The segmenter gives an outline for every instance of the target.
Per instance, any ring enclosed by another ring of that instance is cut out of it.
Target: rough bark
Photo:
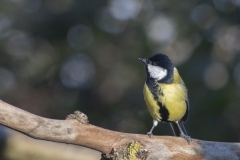
[[[64,143],[80,145],[99,151],[103,153],[103,159],[111,158],[116,159],[166,159],[174,160],[177,159],[186,159],[184,160],[193,159],[232,159],[230,160],[240,159],[240,143],[231,143],[211,142],[193,139],[189,146],[185,139],[177,137],[163,136],[152,136],[151,138],[146,135],[124,133],[107,130],[87,123],[86,116],[78,112],[73,115],[68,116],[67,120],[57,120],[44,118],[30,113],[13,106],[2,101],[0,101],[0,124],[6,126],[29,136],[33,138]]]

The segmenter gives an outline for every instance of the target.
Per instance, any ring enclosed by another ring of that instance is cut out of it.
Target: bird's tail
[[[184,134],[187,135],[189,134],[187,132],[182,121],[181,120],[177,122],[170,122],[170,125],[173,131],[174,135],[180,137],[181,132],[179,128],[180,127]],[[177,125],[178,122],[179,125]]]

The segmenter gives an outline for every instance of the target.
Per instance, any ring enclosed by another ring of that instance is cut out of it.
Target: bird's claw
[[[192,140],[190,136],[184,134],[180,134],[180,137],[185,138],[183,139],[187,140],[187,142],[189,145]]]
[[[153,136],[152,132],[148,132],[147,134],[151,139],[152,134]]]

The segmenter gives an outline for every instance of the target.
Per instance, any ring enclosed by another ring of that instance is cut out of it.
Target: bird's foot
[[[192,140],[191,137],[182,133],[181,132],[180,137],[181,137],[185,139],[186,141],[187,139],[187,143],[190,144],[191,140]]]
[[[152,134],[153,136],[152,132],[148,132],[147,134],[151,139]]]

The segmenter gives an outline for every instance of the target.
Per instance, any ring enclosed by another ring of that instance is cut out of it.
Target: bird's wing
[[[190,107],[189,104],[188,96],[186,94],[186,99],[185,100],[187,107],[186,113],[185,114],[181,120],[182,122],[186,122],[188,120],[188,116],[189,108]]]

